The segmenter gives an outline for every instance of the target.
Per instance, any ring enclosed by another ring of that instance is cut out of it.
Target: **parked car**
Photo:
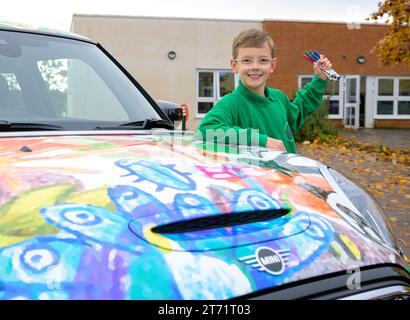
[[[43,29],[36,30],[3,23],[0,27],[0,299],[231,299],[236,298],[281,299],[311,298],[326,299],[408,299],[410,291],[410,270],[380,206],[365,190],[340,173],[318,162],[299,155],[252,146],[212,144],[196,139],[192,132],[173,130],[173,123],[137,81],[99,44],[80,36]]]

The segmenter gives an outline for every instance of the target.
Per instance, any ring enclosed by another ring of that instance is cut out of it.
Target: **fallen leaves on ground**
[[[345,140],[340,138],[330,142],[325,142],[316,140],[309,144],[301,143],[298,144],[298,153],[317,160],[335,169],[351,178],[369,191],[377,200],[383,208],[398,238],[400,245],[404,247],[407,255],[410,256],[410,235],[409,231],[410,215],[410,150],[390,149],[384,146],[363,143],[359,141]]]

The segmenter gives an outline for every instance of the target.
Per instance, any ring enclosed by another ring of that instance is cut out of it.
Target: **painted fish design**
[[[195,190],[196,186],[195,182],[189,177],[190,173],[183,173],[175,169],[175,164],[164,165],[154,162],[150,162],[143,160],[129,160],[124,159],[114,162],[117,166],[130,172],[126,176],[135,176],[138,178],[133,182],[147,181],[154,183],[157,187],[156,191],[162,191],[166,187],[178,190],[188,191]]]

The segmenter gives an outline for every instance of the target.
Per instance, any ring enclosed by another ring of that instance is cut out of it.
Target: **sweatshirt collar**
[[[263,97],[251,91],[244,86],[241,80],[239,80],[239,84],[235,91],[237,91],[241,94],[245,96],[253,103],[257,105],[262,107],[268,104],[269,101],[275,101],[276,99],[275,94],[274,96],[273,90],[269,90],[269,89],[266,85],[264,90],[266,97]]]

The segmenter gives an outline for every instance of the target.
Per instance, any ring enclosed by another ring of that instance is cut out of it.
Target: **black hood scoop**
[[[266,210],[255,212],[256,211],[216,215],[185,220],[157,226],[151,229],[152,232],[159,234],[174,234],[207,230],[211,229],[229,227],[274,219],[281,217],[289,213],[289,209],[282,208],[280,209]]]
[[[204,214],[199,214],[195,217],[175,217],[168,211],[140,217],[129,222],[129,229],[134,235],[151,244],[164,250],[193,252],[218,250],[243,246],[295,236],[306,231],[311,223],[309,214],[305,212],[296,212],[284,207],[273,207],[262,210],[240,210],[228,212],[214,212],[209,208],[204,207],[197,211],[203,210]]]

